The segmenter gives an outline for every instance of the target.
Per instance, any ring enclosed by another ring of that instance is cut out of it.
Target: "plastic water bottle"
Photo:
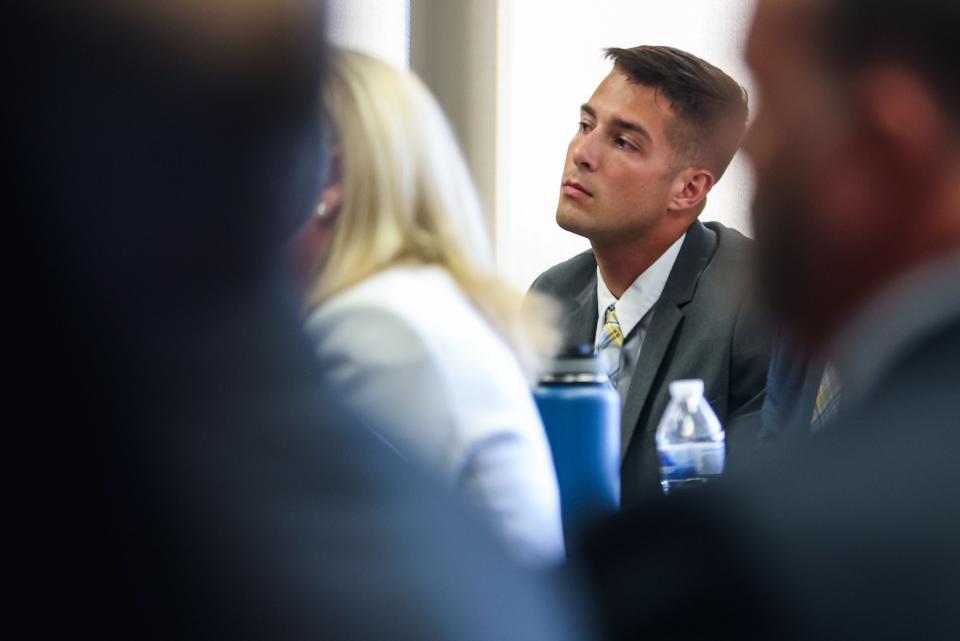
[[[725,459],[725,433],[716,415],[703,397],[704,387],[703,380],[677,380],[669,386],[671,399],[657,428],[656,440],[661,470],[661,485],[665,494],[700,485],[718,476],[723,472]]]
[[[620,400],[590,345],[567,350],[557,358],[550,373],[543,377],[534,394],[545,427],[553,458],[561,497],[561,513],[568,550],[575,548],[580,535],[598,521],[616,512],[620,502]]]

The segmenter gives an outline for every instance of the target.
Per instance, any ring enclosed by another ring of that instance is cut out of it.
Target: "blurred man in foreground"
[[[656,502],[631,514],[594,540],[587,565],[604,590],[621,597],[603,600],[610,627],[620,638],[955,639],[960,633],[960,428],[960,76],[953,61],[960,57],[960,5],[950,0],[759,0],[746,56],[758,80],[762,105],[746,145],[758,172],[755,224],[767,299],[808,351],[833,363],[843,389],[843,405],[829,428],[785,452],[773,464],[704,493]],[[613,550],[635,550],[627,560]]]
[[[322,54],[321,22],[308,1],[144,2],[22,3],[2,11],[9,115],[4,121],[11,189],[7,191],[12,300],[6,365],[14,375],[4,446],[13,555],[14,627],[39,638],[158,639],[560,639],[572,632],[536,583],[512,569],[479,528],[400,467],[398,460],[325,400],[281,259],[284,243],[314,204],[322,168],[317,100]]]

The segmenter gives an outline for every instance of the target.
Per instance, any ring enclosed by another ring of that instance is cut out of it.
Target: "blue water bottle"
[[[551,372],[542,378],[534,394],[546,429],[556,470],[561,499],[561,513],[568,550],[576,545],[581,534],[594,523],[618,510],[620,502],[620,397],[611,384],[590,345],[564,351],[555,361]]]

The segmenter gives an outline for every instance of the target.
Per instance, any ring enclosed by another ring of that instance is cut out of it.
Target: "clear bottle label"
[[[661,478],[666,481],[689,479],[699,477],[720,475],[723,471],[725,459],[725,442],[703,441],[664,445],[658,449],[661,469]]]

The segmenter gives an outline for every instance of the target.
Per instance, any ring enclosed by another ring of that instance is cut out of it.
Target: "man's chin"
[[[561,206],[557,211],[556,216],[557,225],[561,228],[571,233],[589,238],[588,234],[588,230],[582,219],[582,214],[578,215],[578,212],[572,212],[565,207]]]

